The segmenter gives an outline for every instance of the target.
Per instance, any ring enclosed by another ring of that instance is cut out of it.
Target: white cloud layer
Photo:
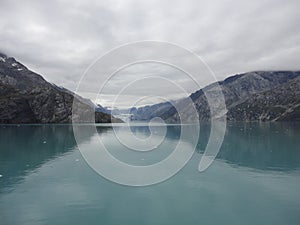
[[[142,40],[159,40],[179,44],[199,54],[215,73],[218,79],[237,73],[258,70],[299,70],[300,46],[300,28],[298,24],[300,20],[300,0],[282,0],[213,0],[209,1],[193,0],[182,1],[178,0],[157,0],[151,1],[131,0],[95,1],[77,0],[73,1],[61,0],[46,1],[32,0],[25,1],[7,0],[1,0],[0,15],[0,50],[8,55],[13,56],[35,71],[41,74],[49,81],[65,87],[74,90],[83,72],[93,60],[116,46],[130,42]],[[142,71],[138,69],[120,73],[120,77],[111,82],[111,87],[117,84],[121,85],[135,79],[135,74],[149,73],[147,67]],[[165,87],[155,86],[161,88],[154,91],[163,95],[167,95]],[[142,88],[136,88],[135,95],[144,95],[146,90]],[[170,88],[169,94],[177,95]],[[175,76],[169,70],[169,76]],[[107,96],[115,93],[110,93],[108,88]],[[188,82],[182,78],[181,83]],[[122,102],[127,102],[124,96]],[[102,101],[107,102],[107,98]]]

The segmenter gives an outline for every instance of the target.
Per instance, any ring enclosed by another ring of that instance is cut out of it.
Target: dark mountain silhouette
[[[94,106],[92,102],[77,95],[66,89],[47,82],[42,76],[31,71],[22,64],[11,57],[8,57],[4,54],[0,53],[0,123],[70,123],[72,119],[72,111],[73,99],[77,110],[74,116],[78,122],[93,122],[88,120],[87,114],[95,113],[95,122],[99,123],[120,122],[122,120],[117,119],[106,113],[100,112],[95,112]]]

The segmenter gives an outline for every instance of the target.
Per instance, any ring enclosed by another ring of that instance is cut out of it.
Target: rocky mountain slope
[[[14,58],[8,57],[4,54],[0,53],[0,123],[72,123],[72,111],[73,99],[77,109],[75,116],[77,122],[94,122],[92,121],[88,121],[87,116],[92,113],[95,113],[95,122],[99,123],[108,122],[122,122],[108,114],[100,112],[95,112],[92,102],[79,96],[75,96],[71,91],[57,86],[48,82],[41,76],[29,70],[23,65],[15,60]]]
[[[220,82],[211,84],[204,88],[206,91],[213,92],[216,87],[216,83],[220,85],[223,92],[228,112],[227,113],[227,119],[234,121],[260,121],[295,120],[299,120],[300,116],[299,107],[300,93],[299,95],[300,71],[260,71],[256,72],[251,72],[230,77]],[[206,98],[202,89],[201,89],[190,96],[198,112],[200,120],[209,120],[211,116],[208,104]],[[179,122],[180,120],[174,106],[162,114],[162,118],[169,122]],[[182,114],[187,117],[188,117],[190,105],[187,100],[182,100],[177,105],[186,111]]]
[[[285,84],[276,87],[268,91],[252,95],[252,96],[242,103],[235,106],[230,109],[227,115],[229,120],[250,121],[256,120],[263,121],[300,121],[300,76],[291,80]]]

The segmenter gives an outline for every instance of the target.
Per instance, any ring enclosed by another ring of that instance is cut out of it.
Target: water
[[[114,224],[130,225],[135,224],[169,224],[173,225],[192,224],[261,224],[265,225],[300,224],[300,176],[300,124],[284,123],[233,123],[228,125],[224,142],[217,158],[209,169],[202,173],[197,171],[199,161],[209,135],[209,129],[205,124],[201,129],[201,136],[196,152],[186,166],[176,175],[164,182],[146,187],[128,187],[111,182],[101,177],[90,168],[81,156],[74,138],[71,125],[60,125],[34,126],[35,125],[17,126],[0,125],[0,180],[0,225],[67,224],[103,224],[107,225]],[[150,152],[138,152],[128,150],[116,141],[112,128],[100,126],[95,133],[86,132],[85,143],[94,142],[94,137],[99,135],[114,156],[132,164],[143,165],[154,163],[169,155],[177,142],[180,134],[180,127],[168,127],[165,142],[158,148]],[[139,137],[147,137],[150,130],[146,127],[138,126],[131,129]],[[119,128],[119,133],[126,132]]]

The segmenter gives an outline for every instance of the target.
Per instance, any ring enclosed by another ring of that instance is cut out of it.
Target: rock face
[[[227,109],[227,119],[234,121],[267,121],[290,120],[300,120],[300,107],[299,109],[300,95],[299,89],[300,81],[300,71],[295,72],[291,71],[273,71],[269,72],[265,71],[260,71],[258,72],[251,72],[230,77],[218,83],[223,91]],[[211,117],[208,103],[202,89],[190,95],[190,97],[198,112],[200,120],[210,120]],[[180,121],[179,117],[174,107],[171,107],[169,110],[162,114],[162,118],[169,122],[173,122],[175,123]],[[178,104],[184,111],[183,115],[188,117],[190,106],[187,100],[181,100]],[[204,88],[208,92],[213,93],[217,83],[214,83]]]
[[[300,76],[294,79],[293,79],[285,84],[276,87],[268,91],[263,92],[255,94],[242,103],[235,106],[230,109],[227,115],[229,120],[250,121],[300,121]]]
[[[0,53],[0,123],[72,123],[72,111],[73,99],[78,109],[74,117],[79,122],[93,122],[86,119],[91,113],[95,113],[95,122],[99,123],[122,122],[108,114],[100,112],[95,112],[93,104],[88,100],[74,95],[71,91],[57,86],[48,82],[41,76],[29,70],[23,65],[12,58]]]

